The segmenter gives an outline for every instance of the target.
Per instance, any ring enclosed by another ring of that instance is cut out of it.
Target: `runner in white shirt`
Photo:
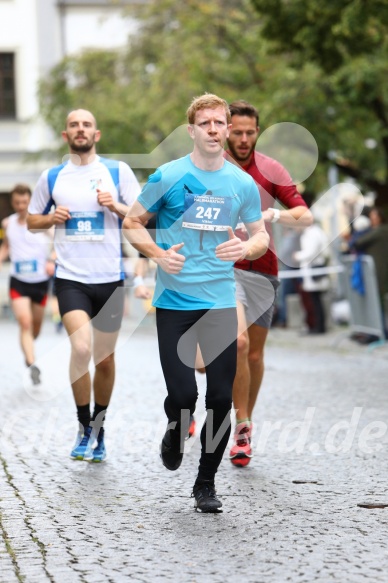
[[[35,236],[28,231],[26,218],[28,213],[28,207],[31,197],[31,190],[26,184],[16,184],[11,193],[11,204],[15,213],[4,219],[2,225],[5,233],[5,237],[0,249],[0,265],[8,256],[10,260],[10,281],[9,292],[11,303],[11,307],[20,329],[20,343],[26,364],[30,369],[31,381],[36,385],[40,383],[40,371],[35,362],[34,340],[38,337],[41,329],[47,298],[50,274],[52,267],[49,262],[49,258],[52,246],[52,240],[48,233],[40,233]]]
[[[140,191],[140,186],[131,169],[125,163],[98,157],[95,144],[100,140],[100,132],[97,128],[96,120],[91,112],[81,109],[70,112],[62,136],[69,146],[70,158],[66,163],[43,172],[34,191],[29,209],[28,225],[31,230],[41,230],[55,226],[56,275],[55,284],[62,321],[71,341],[70,378],[77,410],[79,430],[74,447],[69,455],[73,459],[100,462],[105,460],[106,455],[103,423],[113,390],[115,371],[114,352],[123,314],[125,273],[123,267],[121,244],[121,223]],[[92,356],[95,364],[95,374],[92,382],[89,372],[89,363]],[[94,396],[94,411],[91,418],[90,408],[92,385]]]

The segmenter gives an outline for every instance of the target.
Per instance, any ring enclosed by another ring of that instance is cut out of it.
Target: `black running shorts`
[[[120,280],[115,282],[98,284],[86,284],[79,282],[59,278],[55,278],[55,286],[61,318],[67,313],[74,310],[81,310],[86,312],[92,320],[92,325],[97,329],[103,332],[114,332],[120,329],[123,316],[124,306],[124,280]]]
[[[42,306],[46,306],[49,283],[49,279],[41,282],[31,283],[23,282],[12,276],[11,276],[10,280],[9,293],[11,300],[17,299],[22,297],[26,297],[30,298],[33,303],[36,303]]]

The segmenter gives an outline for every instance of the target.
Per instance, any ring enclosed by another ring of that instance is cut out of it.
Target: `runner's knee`
[[[256,350],[248,353],[248,362],[253,365],[261,365],[264,361],[264,350]]]
[[[241,334],[237,339],[237,351],[239,356],[245,356],[248,354],[249,344],[249,340],[246,334]]]
[[[107,356],[101,360],[97,360],[95,364],[96,368],[97,369],[101,372],[105,373],[109,373],[114,365],[114,354],[112,353],[113,354]]]
[[[22,331],[27,332],[25,331],[30,331],[32,328],[32,322],[30,317],[28,316],[22,316],[18,318],[18,322],[20,327]]]
[[[72,347],[72,358],[76,365],[83,365],[88,364],[91,358],[91,349],[89,344],[86,342],[77,341],[79,342],[74,343]]]

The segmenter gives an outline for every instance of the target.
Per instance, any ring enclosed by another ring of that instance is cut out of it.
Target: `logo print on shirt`
[[[92,191],[96,191],[97,189],[101,189],[102,183],[101,177],[96,179],[90,179],[90,188]]]

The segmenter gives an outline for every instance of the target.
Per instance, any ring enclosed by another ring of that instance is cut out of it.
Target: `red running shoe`
[[[186,439],[188,439],[194,435],[195,433],[196,426],[196,422],[195,419],[193,415],[190,415],[190,423],[188,433]]]
[[[237,467],[244,467],[248,465],[252,456],[251,440],[252,426],[247,424],[245,421],[236,425],[234,436],[235,443],[232,447],[230,451],[229,458],[233,464]]]

